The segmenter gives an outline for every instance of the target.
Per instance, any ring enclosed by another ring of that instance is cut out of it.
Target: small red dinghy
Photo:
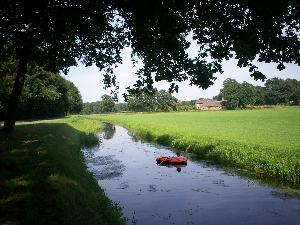
[[[160,156],[156,158],[157,163],[163,163],[178,164],[186,164],[187,162],[187,158],[182,156],[166,157],[168,156]]]

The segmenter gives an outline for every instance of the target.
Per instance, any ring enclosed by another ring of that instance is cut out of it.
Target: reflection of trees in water
[[[112,139],[116,131],[115,125],[108,123],[103,123],[103,127],[102,125],[103,131],[103,135],[104,133],[103,138],[106,139]]]
[[[283,199],[281,200],[294,199],[300,199],[300,195],[298,191],[288,190],[273,190],[270,192],[273,197]]]
[[[97,180],[107,180],[112,179],[116,177],[120,177],[122,176],[124,171],[125,171],[125,165],[120,161],[116,159],[114,155],[109,155],[107,156],[99,156],[87,159],[86,160],[87,166],[88,164],[89,169],[93,174],[94,178]]]

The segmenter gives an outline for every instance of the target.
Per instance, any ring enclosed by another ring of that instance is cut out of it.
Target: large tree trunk
[[[27,66],[29,59],[30,51],[32,44],[32,32],[29,26],[27,33],[26,31],[25,37],[22,41],[22,47],[20,48],[19,57],[19,61],[18,70],[15,79],[13,88],[9,98],[8,107],[8,108],[4,124],[3,131],[7,133],[13,132],[17,115],[19,101],[20,99],[24,83],[26,76],[27,70]]]

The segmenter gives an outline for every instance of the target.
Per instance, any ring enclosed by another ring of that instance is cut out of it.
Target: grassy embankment
[[[124,224],[121,218],[119,209],[109,201],[90,174],[86,169],[80,149],[83,145],[88,146],[96,144],[97,140],[92,133],[100,128],[99,120],[83,117],[72,117],[60,120],[42,121],[35,123],[21,123],[16,126],[16,130],[13,136],[8,137],[1,134],[0,141],[0,224],[69,224]]]
[[[194,153],[203,158],[255,172],[256,176],[265,177],[282,181],[299,187],[300,183],[300,107],[286,108],[236,111],[202,112],[154,113],[119,114],[102,116],[92,116],[92,117],[111,122],[123,125],[142,139],[172,147],[176,149],[186,150]]]

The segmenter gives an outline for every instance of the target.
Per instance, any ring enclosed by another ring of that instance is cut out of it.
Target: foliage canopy
[[[238,60],[238,66],[248,66],[252,76],[256,79],[265,79],[264,75],[260,73],[252,62],[255,59],[264,62],[278,62],[278,69],[284,69],[284,63],[295,63],[300,65],[300,42],[299,38],[300,26],[300,16],[299,5],[296,0],[278,0],[270,2],[266,0],[258,1],[220,0],[205,1],[193,0],[176,0],[170,1],[156,0],[152,1],[142,0],[120,0],[116,1],[78,0],[69,1],[61,0],[53,1],[29,0],[1,0],[0,19],[0,56],[2,60],[6,58],[8,54],[13,52],[19,58],[20,51],[26,44],[31,46],[30,59],[53,71],[64,70],[80,61],[87,65],[95,64],[106,72],[105,83],[109,86],[116,83],[112,69],[114,64],[121,62],[121,50],[126,46],[130,45],[133,50],[132,55],[134,59],[141,59],[145,66],[137,72],[140,76],[136,86],[148,85],[148,88],[152,86],[153,80],[151,73],[155,72],[154,81],[166,80],[173,83],[170,89],[176,89],[175,81],[189,80],[191,84],[206,88],[215,80],[213,74],[222,71],[220,63],[222,59],[228,59],[235,56]],[[199,45],[199,55],[195,58],[190,58],[186,52],[191,42],[185,38],[190,32]]]
[[[82,110],[82,99],[80,94],[75,85],[58,74],[47,72],[40,67],[30,66],[28,72],[27,78],[25,83],[18,108],[19,114],[17,118],[19,119],[48,118],[78,113]],[[5,72],[3,67],[0,63],[0,70],[7,75],[0,77],[0,119],[3,120],[6,112],[9,99],[8,98],[8,93],[10,93],[13,85],[13,74],[8,70]]]

